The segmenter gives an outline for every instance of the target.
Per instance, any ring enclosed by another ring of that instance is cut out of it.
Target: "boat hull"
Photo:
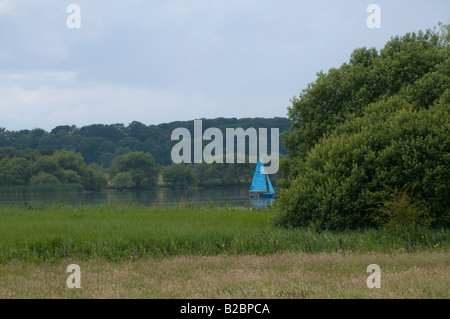
[[[253,199],[264,198],[273,198],[275,194],[273,193],[253,193],[249,194],[249,197]]]

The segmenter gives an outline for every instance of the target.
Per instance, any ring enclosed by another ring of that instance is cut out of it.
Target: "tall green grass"
[[[416,250],[448,249],[450,230],[429,230],[420,228],[413,232],[405,228],[393,228],[386,230],[351,231],[346,233],[318,232],[311,229],[289,229],[273,227],[272,220],[276,213],[275,208],[265,209],[230,207],[201,208],[191,205],[168,207],[124,206],[126,205],[83,206],[79,207],[63,205],[22,205],[0,206],[0,264],[16,259],[33,262],[57,262],[65,258],[85,260],[98,257],[113,260],[131,259],[139,257],[160,257],[176,255],[251,254],[263,255],[281,251],[324,252],[335,252],[340,250],[339,240],[342,240],[342,252],[351,251],[361,252],[376,251],[388,252],[408,249],[408,236]]]

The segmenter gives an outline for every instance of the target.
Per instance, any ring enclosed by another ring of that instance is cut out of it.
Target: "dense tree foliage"
[[[106,169],[95,163],[87,165],[81,154],[72,151],[60,150],[56,151],[50,150],[37,151],[28,149],[20,151],[10,147],[0,149],[0,188],[16,186],[38,185],[47,184],[55,185],[62,184],[77,184],[82,185],[84,189],[97,191],[106,188],[111,188],[121,191],[129,189],[140,190],[154,187],[161,174],[164,183],[173,188],[208,187],[249,186],[256,164],[251,163],[215,164],[209,164],[205,162],[198,164],[175,164],[165,167],[156,164],[151,154],[140,152],[132,152],[119,156],[114,159],[110,168]],[[279,174],[271,175],[271,180],[275,184]]]
[[[134,121],[127,126],[120,124],[105,125],[101,124],[95,124],[79,128],[75,126],[64,125],[56,127],[49,132],[39,129],[15,131],[8,131],[0,127],[0,147],[12,147],[19,150],[33,149],[38,150],[70,150],[80,153],[88,164],[95,162],[108,169],[116,157],[129,153],[138,151],[152,154],[157,164],[166,166],[171,164],[171,150],[176,141],[171,141],[171,135],[173,130],[180,127],[186,127],[193,135],[193,121],[174,122],[157,125],[147,125]],[[246,118],[242,119],[230,118],[218,118],[216,119],[203,119],[203,130],[212,127],[220,128],[225,137],[225,129],[241,127],[245,129],[250,127],[259,128],[279,128],[281,132],[288,130],[290,126],[289,120],[285,118],[274,118],[270,119],[258,118]],[[269,151],[271,139],[269,137],[268,142]],[[280,153],[286,153],[282,148]]]
[[[127,189],[144,189],[155,186],[158,177],[162,172],[164,180],[169,186],[177,188],[246,185],[250,184],[255,164],[250,163],[244,164],[209,164],[205,163],[180,166],[172,165],[171,150],[176,141],[171,141],[171,134],[174,129],[182,127],[186,128],[194,135],[194,121],[176,122],[148,126],[136,121],[126,126],[119,124],[108,125],[96,124],[79,128],[74,125],[60,125],[48,132],[41,129],[12,131],[0,127],[0,187],[23,185],[58,184],[82,184],[86,190],[99,190],[108,186],[121,191]],[[216,127],[222,131],[225,144],[226,128],[279,128],[280,132],[288,130],[291,123],[285,118],[275,118],[271,119],[257,118],[252,119],[218,118],[216,119],[202,119],[203,131],[211,127]],[[269,137],[267,148],[271,151],[271,141]],[[163,170],[160,165],[169,166]],[[211,141],[204,141],[204,146]],[[273,178],[274,182],[279,175]],[[281,149],[281,154],[286,153]]]
[[[101,167],[95,164],[87,165],[84,160],[81,154],[65,150],[40,152],[31,150],[19,151],[12,148],[4,148],[0,150],[0,187],[6,187],[28,185],[51,184],[82,184],[86,190],[99,190],[106,186],[107,180]]]
[[[136,184],[133,180],[133,179],[132,175],[128,172],[120,172],[113,178],[111,182],[113,187],[118,190],[122,191],[125,189],[129,189],[133,188],[137,185]]]
[[[147,153],[141,152],[132,152],[115,158],[112,164],[111,171],[114,177],[115,176],[120,173],[128,173],[131,177],[135,188],[139,189],[143,189],[148,188],[155,186],[157,180],[158,174],[158,169],[154,159],[152,155]]]
[[[294,98],[288,114],[293,126],[292,132],[285,134],[283,138],[288,154],[289,161],[283,161],[280,166],[284,175],[280,197],[280,213],[278,223],[287,226],[314,226],[320,229],[334,229],[361,228],[375,226],[375,220],[379,219],[376,208],[380,203],[391,198],[390,189],[407,187],[414,190],[412,197],[425,206],[433,226],[450,226],[450,52],[448,26],[441,26],[440,32],[430,30],[392,38],[379,53],[374,49],[359,48],[353,52],[349,62],[336,69],[329,70],[328,74],[319,73],[316,82],[308,86],[298,98]]]
[[[243,186],[247,187],[251,184],[256,164],[257,163],[249,163],[249,158],[247,155],[244,163],[237,163],[237,156],[236,154],[234,163],[225,163],[227,158],[223,157],[223,163],[215,163],[209,164],[205,162],[190,165],[180,164],[173,164],[163,169],[163,181],[173,188],[183,188],[191,186],[200,187],[215,187],[238,186]],[[269,177],[274,185],[275,184],[280,177],[280,174],[274,174]]]
[[[173,164],[165,168],[163,172],[163,177],[165,182],[169,184],[173,188],[185,188],[189,185],[191,185],[194,180],[193,172],[190,167],[182,163],[178,164],[173,163]]]

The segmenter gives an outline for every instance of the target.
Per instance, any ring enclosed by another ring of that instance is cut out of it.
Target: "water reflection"
[[[202,189],[180,190],[176,190],[161,188],[148,191],[110,192],[77,193],[67,194],[28,194],[12,196],[0,196],[0,204],[35,203],[64,203],[70,205],[91,205],[119,204],[160,205],[178,205],[181,203],[189,203],[203,205],[231,205],[246,206],[250,205],[258,207],[264,207],[274,202],[275,199],[249,200],[248,195],[248,188],[231,187],[233,188]]]
[[[255,199],[251,198],[249,199],[251,206],[257,207],[261,207],[261,208],[270,206],[276,203],[274,198],[263,198]]]

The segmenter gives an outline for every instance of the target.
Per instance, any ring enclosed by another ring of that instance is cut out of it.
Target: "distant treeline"
[[[176,141],[171,141],[171,134],[174,129],[183,127],[193,132],[193,121],[146,126],[138,122],[133,122],[127,126],[120,124],[107,125],[95,124],[79,128],[75,126],[59,126],[48,132],[42,129],[11,131],[0,129],[0,187],[3,193],[20,192],[28,190],[49,190],[48,185],[57,185],[62,190],[91,190],[95,191],[106,188],[121,190],[128,189],[148,189],[158,184],[178,188],[246,185],[250,185],[256,164],[250,162],[229,164],[223,163],[173,164],[171,158],[171,150]],[[279,128],[280,133],[289,129],[289,121],[283,118],[263,119],[219,119],[203,120],[203,130],[214,126],[225,133],[225,128]],[[274,175],[271,180],[275,183],[279,175]],[[268,151],[272,140],[268,138]],[[281,157],[285,151],[280,149]]]
[[[84,189],[89,190],[99,190],[107,186],[107,178],[103,168],[96,163],[86,164],[81,154],[72,151],[62,150],[55,151],[51,150],[45,150],[37,151],[29,149],[21,151],[9,147],[0,149],[0,188],[4,188],[0,192],[1,193],[27,192],[25,188],[19,188],[16,186],[34,186],[30,189],[36,190],[41,189],[48,189],[48,187],[36,187],[44,185],[60,185],[60,191],[77,189],[79,191]],[[69,185],[73,186],[77,185],[83,187],[70,187]]]
[[[227,163],[172,164],[168,166],[158,165],[151,154],[142,152],[132,152],[115,157],[109,168],[104,168],[96,163],[87,164],[81,154],[73,151],[63,150],[17,150],[11,147],[0,148],[0,194],[7,194],[33,192],[68,192],[88,190],[97,191],[106,188],[122,191],[126,189],[133,189],[137,190],[150,189],[158,184],[174,188],[229,186],[250,185],[256,164],[252,163],[239,163],[225,164]],[[274,183],[280,176],[276,174],[271,176]]]
[[[0,127],[0,148],[11,147],[18,150],[24,150],[28,149],[40,151],[47,150],[67,150],[74,151],[82,155],[86,164],[96,163],[105,168],[111,168],[114,159],[119,156],[133,152],[142,152],[152,154],[156,163],[162,165],[167,166],[171,164],[171,148],[178,142],[171,140],[172,131],[177,128],[186,128],[193,133],[194,121],[181,121],[155,125],[148,125],[135,121],[126,126],[122,124],[96,124],[85,126],[80,128],[74,125],[57,126],[49,132],[39,128],[30,130],[10,131]],[[203,130],[213,127],[218,128],[225,134],[225,128],[267,128],[270,135],[270,128],[279,128],[280,133],[289,130],[291,125],[289,119],[278,117],[269,119],[261,118],[245,118],[241,119],[231,118],[202,119]],[[270,152],[271,140],[268,136],[268,149]],[[285,155],[285,151],[281,146],[280,153]]]

